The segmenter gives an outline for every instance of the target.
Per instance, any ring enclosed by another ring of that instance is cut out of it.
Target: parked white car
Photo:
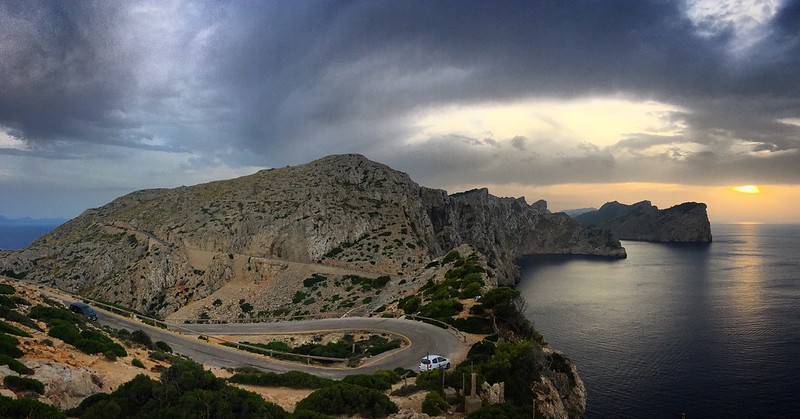
[[[438,355],[429,355],[422,358],[420,362],[419,368],[420,372],[428,371],[435,369],[449,369],[451,365],[449,359],[445,357]]]

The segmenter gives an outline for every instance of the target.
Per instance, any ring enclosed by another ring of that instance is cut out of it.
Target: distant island
[[[712,241],[712,236],[705,203],[686,202],[661,211],[647,200],[630,205],[623,204],[616,201],[606,203],[598,210],[590,211],[574,216],[577,221],[586,226],[595,226],[609,229],[618,239],[625,240],[663,242],[685,242],[708,243]]]

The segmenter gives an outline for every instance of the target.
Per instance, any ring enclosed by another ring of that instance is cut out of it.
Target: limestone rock
[[[72,367],[68,365],[50,361],[27,360],[25,364],[34,370],[34,378],[42,382],[45,387],[44,398],[48,399],[52,404],[60,409],[67,409],[77,406],[84,398],[105,390],[96,383],[97,378],[93,372],[85,367]]]
[[[414,278],[434,259],[463,244],[469,244],[495,268],[498,284],[516,283],[520,276],[514,260],[529,254],[588,254],[625,258],[625,251],[607,231],[583,226],[563,213],[551,214],[542,200],[528,206],[524,198],[498,198],[481,189],[449,195],[445,191],[423,187],[412,181],[408,175],[357,155],[329,156],[304,165],[262,171],[240,178],[172,189],[144,190],[125,195],[100,208],[90,209],[37,240],[26,250],[0,252],[0,272],[114,302],[145,312],[167,316],[185,306],[209,296],[225,284],[238,279],[259,283],[275,278],[292,277],[282,271],[288,263],[319,264],[369,272]]]
[[[632,205],[626,205],[615,201],[604,204],[599,210],[587,212],[576,216],[575,219],[585,225],[598,226],[609,229],[619,238],[625,240],[651,241],[662,242],[712,242],[712,237],[706,205],[702,203],[686,202],[661,211],[649,201],[642,201]]]

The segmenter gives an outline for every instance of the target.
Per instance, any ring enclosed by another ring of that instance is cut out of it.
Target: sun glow
[[[730,188],[734,191],[744,193],[753,194],[757,194],[761,192],[758,186],[752,185],[746,185],[742,186],[737,186]]]

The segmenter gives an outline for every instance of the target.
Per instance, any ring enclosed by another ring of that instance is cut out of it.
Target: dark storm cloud
[[[798,165],[798,126],[775,121],[800,117],[800,13],[797,1],[787,2],[765,32],[770,32],[744,57],[730,55],[733,29],[702,37],[679,1],[363,1],[337,2],[0,2],[0,129],[12,130],[32,146],[28,151],[14,150],[16,154],[37,153],[44,157],[90,153],[93,145],[150,149],[191,154],[185,165],[282,165],[300,163],[331,153],[360,152],[410,173],[421,182],[536,182],[545,183],[658,180],[724,181],[723,170],[742,176],[761,173],[788,182],[800,182],[800,170],[778,173],[771,168]],[[425,132],[412,124],[410,115],[441,106],[506,102],[541,96],[556,100],[620,94],[633,100],[655,100],[682,108],[671,116],[687,126],[681,133],[657,136],[631,132],[615,146],[604,149],[548,142],[521,132],[517,138],[471,137],[456,132],[431,134],[427,140],[409,145],[401,142]],[[680,143],[698,144],[703,150],[674,146]],[[667,148],[654,155],[643,151],[661,146]],[[169,9],[155,16],[145,9]],[[751,157],[739,144],[750,144]]]
[[[102,141],[119,138],[119,132],[139,128],[140,123],[122,117],[118,111],[135,84],[130,69],[123,61],[125,52],[116,49],[118,41],[114,28],[116,17],[115,9],[110,3],[13,1],[0,3],[0,55],[0,124],[18,130],[29,141],[36,143],[66,138],[82,141]]]

